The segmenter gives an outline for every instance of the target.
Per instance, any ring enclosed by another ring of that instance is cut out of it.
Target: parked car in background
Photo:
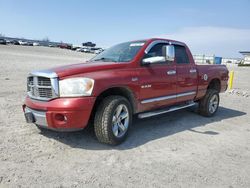
[[[86,47],[82,47],[76,50],[76,51],[80,52],[89,53],[90,52],[90,48]]]
[[[20,45],[19,41],[17,40],[12,40],[10,43],[14,45]]]
[[[41,45],[37,42],[33,42],[33,46],[38,46]]]
[[[54,47],[58,47],[58,45],[52,43],[51,42],[48,46],[53,48]]]
[[[33,46],[33,42],[28,41],[27,44],[24,44],[28,46]]]
[[[11,44],[11,41],[7,39],[5,39],[7,44]]]
[[[19,44],[22,45],[28,45],[28,42],[20,40],[19,39]]]
[[[8,42],[4,39],[0,39],[0,44],[2,45],[6,45],[7,43]]]
[[[102,48],[94,48],[93,50],[92,48],[92,53],[98,54],[104,51],[103,50]]]
[[[103,50],[102,48],[92,47],[82,47],[76,50],[80,52],[91,53],[98,54],[104,51]]]
[[[90,48],[89,54],[90,53],[95,53],[95,50],[98,48]]]
[[[82,47],[76,49],[77,52],[81,52],[82,48]]]
[[[66,49],[71,49],[72,47],[72,45],[64,43],[62,43],[58,45],[59,48]]]
[[[82,48],[80,46],[76,45],[72,45],[71,51],[72,50],[77,51],[75,50]]]
[[[114,145],[119,144],[125,140],[132,125],[133,114],[137,114],[139,118],[146,118],[162,114],[189,107],[198,104],[198,110],[201,115],[208,117],[214,116],[218,109],[220,100],[219,93],[227,90],[228,71],[225,65],[196,65],[189,49],[184,43],[177,41],[165,39],[148,39],[122,43],[109,48],[86,63],[77,64],[64,66],[43,71],[35,71],[30,74],[27,79],[27,95],[23,107],[24,114],[27,122],[36,124],[41,129],[48,129],[62,131],[70,131],[83,129],[89,124],[93,126],[97,139],[101,142]]]
[[[95,47],[97,45],[94,43],[90,42],[89,42],[82,43],[82,46],[91,47]]]

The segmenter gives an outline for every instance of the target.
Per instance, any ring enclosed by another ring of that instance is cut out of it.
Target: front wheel
[[[97,139],[101,142],[113,145],[116,145],[121,143],[126,139],[130,125],[132,124],[132,109],[130,104],[128,100],[125,98],[121,96],[109,96],[104,99],[98,108],[95,115],[94,122],[94,128]]]
[[[206,94],[199,102],[199,113],[204,116],[209,117],[213,116],[217,111],[218,109],[220,100],[218,91],[211,89],[209,89]]]

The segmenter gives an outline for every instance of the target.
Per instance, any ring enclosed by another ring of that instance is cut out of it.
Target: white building
[[[212,55],[208,56],[209,55],[193,55],[194,60],[196,64],[213,64],[214,62],[214,57],[216,56]]]
[[[239,64],[240,63],[242,59],[238,58],[222,58],[222,64]]]
[[[244,56],[244,60],[243,64],[250,64],[250,51],[240,51],[242,52],[238,52],[240,53]]]
[[[214,55],[193,55],[195,63],[198,64],[215,64],[215,62],[216,56]],[[222,57],[221,62],[221,64],[238,64],[240,63],[242,59],[240,58],[228,58]]]

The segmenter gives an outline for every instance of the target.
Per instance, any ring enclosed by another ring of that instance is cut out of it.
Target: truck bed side
[[[198,84],[196,100],[201,98],[205,95],[207,90],[209,86],[209,84],[213,84],[214,83],[219,84],[218,86],[219,92],[223,92],[226,91],[227,87],[228,75],[228,71],[225,65],[196,65],[198,73]]]

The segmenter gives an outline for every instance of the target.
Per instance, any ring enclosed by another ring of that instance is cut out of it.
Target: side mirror
[[[174,61],[175,57],[175,49],[173,45],[165,45],[167,46],[163,46],[162,51],[163,49],[163,54],[165,58],[166,61],[170,61],[170,62]]]

